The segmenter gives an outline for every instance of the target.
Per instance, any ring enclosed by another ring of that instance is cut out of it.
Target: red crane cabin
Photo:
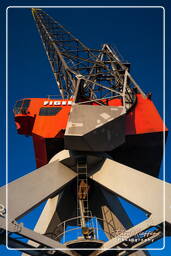
[[[125,123],[125,132],[126,138],[125,143],[112,151],[106,152],[115,160],[119,162],[142,171],[147,172],[151,175],[158,176],[160,164],[161,163],[163,148],[163,132],[167,133],[167,129],[164,124],[157,110],[152,101],[149,97],[145,98],[140,94],[136,94],[137,98],[136,103],[126,114]],[[36,162],[37,167],[40,167],[48,163],[49,160],[58,152],[65,148],[64,135],[73,100],[74,99],[60,99],[38,98],[26,98],[16,102],[14,109],[14,115],[17,131],[19,134],[33,137]],[[122,104],[120,99],[114,99],[110,100],[102,100],[107,106],[120,106]],[[91,104],[96,105],[93,101]]]

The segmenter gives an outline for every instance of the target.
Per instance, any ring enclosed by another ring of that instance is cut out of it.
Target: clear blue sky
[[[44,10],[62,24],[86,45],[91,48],[100,48],[103,43],[108,43],[117,48],[126,61],[127,60],[132,63],[131,73],[144,91],[153,93],[152,99],[162,116],[163,78],[163,43],[162,39],[163,27],[163,9],[132,9],[114,9],[110,8],[94,9],[81,8],[53,9]],[[44,97],[49,94],[56,94],[56,85],[44,50],[36,27],[29,9],[9,9],[9,27],[8,40],[9,46],[8,50],[9,56],[9,73],[8,77],[9,81],[8,114],[9,119],[8,123],[9,141],[9,180],[11,181],[35,169],[35,163],[32,139],[21,136],[16,133],[12,110],[16,100],[26,97]],[[141,5],[166,5],[166,26],[169,22],[168,18],[170,10],[167,1],[127,1],[82,1],[81,5],[137,5],[137,2]],[[32,5],[80,5],[80,1],[28,1],[24,1],[25,4]],[[2,6],[1,13],[2,11],[1,22],[3,35],[5,36],[5,6],[12,5],[23,5],[23,1],[6,1]],[[42,206],[23,219],[31,229],[36,222]],[[166,78],[166,123],[168,127],[170,126],[169,117],[169,90],[168,85],[170,80],[168,71]],[[170,158],[170,138],[168,137],[166,152],[166,180],[171,182],[171,175],[169,172]],[[169,250],[169,240],[171,244],[171,239],[166,239],[166,249],[162,251],[150,251],[150,255],[169,256],[171,253],[171,247]],[[3,97],[2,101],[1,115],[5,121],[5,85],[1,88]],[[8,251],[3,246],[2,251],[2,255],[20,255],[20,252]],[[5,162],[1,163],[2,171],[1,185],[5,184]],[[2,146],[5,142],[5,122],[1,126]],[[166,29],[167,42],[166,46],[167,54],[169,49],[170,35]],[[150,247],[162,247],[160,240]],[[4,147],[0,146],[1,154],[4,160],[5,160]],[[3,57],[5,50],[5,42],[1,42],[3,49]],[[141,214],[137,211],[137,218],[141,219]],[[159,176],[162,177],[162,168]],[[167,60],[169,63],[169,56]]]

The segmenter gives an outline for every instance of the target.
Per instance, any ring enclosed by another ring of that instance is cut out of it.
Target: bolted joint
[[[12,232],[20,233],[21,232],[24,225],[23,223],[17,223],[14,219],[12,222],[14,231]]]
[[[0,216],[4,217],[6,214],[6,210],[4,205],[2,204],[0,204]]]

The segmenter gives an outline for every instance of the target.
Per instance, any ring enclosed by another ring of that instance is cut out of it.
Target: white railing
[[[65,243],[71,241],[76,240],[79,238],[93,240],[99,240],[106,241],[112,238],[116,235],[115,232],[116,231],[114,227],[110,223],[103,219],[95,217],[89,216],[84,216],[86,225],[85,226],[86,228],[90,228],[92,231],[92,233],[90,237],[85,237],[85,236],[82,231],[83,231],[82,227],[75,224],[75,226],[71,225],[72,221],[74,223],[80,223],[80,221],[82,217],[78,216],[79,217],[74,217],[66,220],[60,223],[55,229],[53,233],[53,239],[60,241],[61,243]],[[104,225],[108,228],[104,232],[104,228],[100,225]]]

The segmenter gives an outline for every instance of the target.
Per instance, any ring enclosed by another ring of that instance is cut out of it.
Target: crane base
[[[76,240],[70,241],[64,244],[68,247],[71,248],[80,248],[80,250],[77,250],[77,253],[79,253],[79,255],[89,255],[95,250],[90,250],[90,248],[99,248],[104,242],[100,240],[92,239],[94,240],[86,239],[88,240],[84,239],[79,239],[81,240]],[[85,249],[87,248],[88,250]]]

